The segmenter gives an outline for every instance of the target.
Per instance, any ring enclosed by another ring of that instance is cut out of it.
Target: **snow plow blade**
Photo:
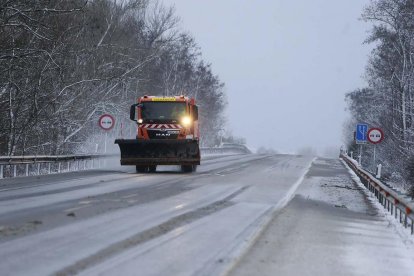
[[[121,152],[121,165],[200,165],[200,153],[198,141],[194,140],[149,140],[127,139],[116,139],[114,144],[118,144]]]

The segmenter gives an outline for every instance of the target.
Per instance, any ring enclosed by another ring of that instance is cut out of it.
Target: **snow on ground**
[[[269,156],[246,155],[205,158],[199,171],[193,175],[183,175],[165,171],[155,174],[133,174],[136,178],[130,178],[131,174],[114,170],[112,174],[89,178],[89,187],[86,178],[74,180],[74,190],[68,189],[69,182],[63,180],[54,185],[36,186],[24,185],[20,191],[5,185],[0,198],[2,206],[9,209],[8,215],[24,213],[36,213],[44,199],[48,208],[53,209],[66,201],[66,196],[79,197],[74,192],[82,190],[84,194],[107,192],[109,200],[132,200],[144,185],[152,188],[144,196],[154,196],[152,200],[114,210],[110,209],[101,214],[102,209],[90,207],[96,214],[85,219],[71,218],[72,223],[47,229],[0,243],[0,270],[12,275],[25,275],[29,272],[42,275],[59,272],[63,274],[80,273],[91,275],[101,274],[144,275],[222,275],[232,268],[231,275],[411,275],[414,268],[414,254],[412,239],[373,199],[368,196],[364,187],[354,182],[347,170],[339,160],[321,158],[314,160],[310,169],[311,157],[277,155]],[[162,185],[178,189],[176,181],[188,181],[188,188],[167,196],[157,197]],[[105,182],[94,183],[102,178],[111,183]],[[170,183],[165,181],[172,178],[177,179]],[[76,201],[75,208],[82,203]],[[55,204],[53,198],[60,199]],[[102,190],[92,190],[98,187]]]
[[[309,167],[312,158],[278,155],[273,156],[239,155],[205,159],[197,172],[191,175],[162,171],[152,174],[125,173],[117,168],[107,169],[103,175],[98,171],[75,180],[69,179],[74,175],[43,176],[42,179],[54,178],[53,183],[30,185],[32,178],[21,178],[19,184],[14,180],[5,180],[0,197],[0,205],[7,209],[0,209],[0,218],[6,218],[14,223],[24,222],[45,214],[52,217],[44,220],[41,229],[26,233],[14,232],[17,236],[0,241],[0,269],[2,275],[36,275],[89,273],[93,275],[106,271],[110,274],[135,275],[139,274],[167,275],[171,274],[186,275],[219,275],[237,260],[239,256],[257,236],[263,227],[271,218],[271,211],[277,206],[282,207],[291,197]],[[76,214],[69,216],[68,210],[76,209]],[[11,221],[17,215],[19,219]],[[11,182],[18,186],[10,186]]]
[[[222,275],[238,260],[239,256],[257,237],[264,225],[268,223],[274,210],[283,207],[289,200],[302,181],[312,162],[311,158],[305,158],[293,156],[282,158],[272,166],[273,170],[269,170],[267,166],[258,170],[253,174],[246,174],[241,181],[252,185],[230,201],[232,206],[202,219],[189,224],[158,238],[124,252],[81,273],[81,275],[112,275],[119,272],[123,275],[136,275],[138,269],[142,275]]]
[[[381,206],[377,206],[367,195],[363,187],[354,182],[347,171],[338,159],[317,159],[313,165],[292,201],[279,213],[274,218],[257,241],[234,268],[229,275],[362,275],[411,275],[414,268],[414,252],[407,240],[399,235],[395,224],[390,222],[384,214]]]
[[[236,240],[238,243],[242,242],[246,231],[256,227],[256,221],[260,219],[268,210],[271,206],[263,204],[244,203],[240,203],[225,209],[219,212],[188,225],[177,229],[157,239],[152,240],[142,246],[125,251],[111,259],[87,270],[79,274],[82,275],[114,275],[118,274],[123,275],[190,275],[217,275],[211,271],[215,271],[217,265],[212,260],[225,257],[227,254],[227,249],[233,247]],[[226,254],[222,254],[223,250]]]
[[[74,200],[89,196],[93,196],[115,192],[121,189],[129,189],[137,186],[136,182],[132,181],[137,175],[133,166],[127,166],[120,169],[131,173],[129,174],[103,176],[93,182],[97,185],[91,186],[91,179],[87,178],[83,179],[75,179],[67,181],[58,186],[50,185],[46,185],[42,187],[36,187],[25,189],[24,191],[11,189],[0,196],[0,215],[11,211],[15,211],[39,207],[63,201]],[[208,173],[209,171],[240,162],[251,161],[264,158],[256,155],[239,155],[237,156],[221,156],[221,158],[211,158],[203,161],[203,165],[198,169],[198,173]],[[77,186],[87,186],[85,189],[69,191],[65,193],[61,193],[51,196],[50,193],[54,191],[62,190],[69,187],[73,188]],[[157,170],[163,172],[180,172],[179,168],[175,166],[161,166]],[[37,192],[36,196],[8,200],[6,199],[18,195],[31,194]],[[154,178],[149,174],[140,175],[142,181]],[[0,182],[0,187],[4,183],[17,181],[14,179],[5,179]],[[115,172],[120,166],[118,165],[113,167]],[[113,186],[113,180],[117,180],[118,184]],[[155,184],[158,180],[154,180]]]
[[[358,176],[347,166],[345,162],[341,161],[347,168],[354,182],[359,186],[366,196],[371,204],[377,209],[378,215],[384,218],[394,230],[401,238],[406,246],[410,249],[414,251],[414,235],[411,235],[411,231],[410,228],[406,228],[378,202],[378,199],[374,195],[374,194],[368,191],[360,180]]]
[[[60,227],[0,244],[0,270],[10,272],[14,275],[25,275],[28,271],[28,267],[40,275],[46,275],[90,256],[94,253],[120,241],[127,239],[138,233],[162,223],[173,217],[201,207],[222,199],[237,191],[241,187],[210,185],[172,197],[149,204],[140,205],[133,207],[98,216],[88,220],[76,222],[68,226]]]

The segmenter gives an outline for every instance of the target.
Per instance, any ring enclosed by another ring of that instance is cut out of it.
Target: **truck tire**
[[[149,170],[148,166],[136,165],[136,172],[140,173],[144,173],[148,172],[148,168]]]

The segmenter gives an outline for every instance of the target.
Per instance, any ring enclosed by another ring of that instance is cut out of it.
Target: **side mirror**
[[[132,106],[131,104],[130,111],[130,120],[131,120],[135,121],[136,119],[136,108],[139,106],[141,106],[141,104],[133,104]]]
[[[196,121],[198,120],[198,106],[195,106],[194,104],[193,109],[193,120]]]

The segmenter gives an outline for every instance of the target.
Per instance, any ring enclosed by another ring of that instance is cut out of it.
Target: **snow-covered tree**
[[[85,148],[86,141],[95,140],[101,132],[97,125],[98,117],[105,112],[116,115],[118,131],[122,122],[125,128],[134,126],[128,119],[129,105],[135,102],[137,97],[147,94],[164,95],[183,94],[196,97],[201,107],[202,134],[216,136],[223,123],[222,114],[225,104],[223,85],[202,60],[199,49],[190,35],[181,31],[178,26],[179,20],[173,8],[165,7],[161,2],[144,0],[115,1],[109,0],[39,0],[33,1],[16,0],[0,2],[0,155],[31,154],[59,154],[75,152],[80,148]]]
[[[371,54],[369,63],[366,70],[366,76],[369,86],[349,93],[346,97],[353,122],[363,122],[383,128],[385,132],[385,141],[378,147],[380,160],[390,172],[395,172],[403,176],[407,179],[411,169],[409,162],[414,154],[414,126],[413,122],[414,110],[414,12],[414,0],[373,0],[364,11],[362,18],[372,23],[373,27],[366,43],[375,43],[375,48]],[[349,134],[348,139],[349,146],[354,144]],[[368,165],[372,165],[367,158]],[[371,153],[367,151],[366,156]]]

